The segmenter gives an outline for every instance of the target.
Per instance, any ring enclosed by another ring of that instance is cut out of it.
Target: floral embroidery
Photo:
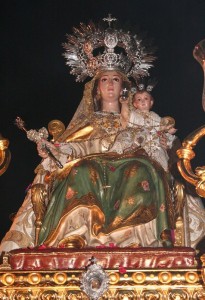
[[[144,191],[150,191],[150,189],[149,182],[146,180],[145,180],[141,182],[141,185]]]
[[[134,203],[134,198],[133,197],[129,197],[127,200],[127,204],[129,205],[133,205]]]
[[[161,204],[160,209],[161,212],[164,212],[166,208],[164,204]]]
[[[121,125],[120,116],[120,114],[116,114],[104,112],[97,112],[91,117],[90,121],[91,123],[96,124],[97,128],[101,128],[102,131],[107,133],[108,134],[113,134],[115,135],[119,129]]]
[[[139,166],[135,165],[133,166],[129,169],[125,171],[125,176],[128,178],[134,177],[136,175],[138,168],[138,167]]]
[[[114,172],[116,169],[114,166],[110,165],[109,168],[110,171]]]
[[[66,198],[68,200],[72,199],[76,192],[70,187],[67,189]]]

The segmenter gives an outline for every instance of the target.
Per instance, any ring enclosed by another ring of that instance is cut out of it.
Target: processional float
[[[116,249],[111,245],[107,248],[85,250],[81,249],[26,249],[20,249],[3,255],[3,261],[0,267],[0,299],[5,300],[85,300],[90,299],[95,300],[99,299],[140,300],[205,300],[205,254],[199,260],[194,249],[187,247],[175,247],[170,249],[160,248]],[[205,167],[198,167],[193,172],[190,161],[195,157],[194,148],[198,142],[205,134],[205,125],[191,133],[183,142],[182,147],[176,152],[179,158],[178,169],[185,180],[194,185],[199,196],[205,197]],[[194,57],[201,65],[205,73],[205,39],[194,48]],[[202,106],[205,111],[205,84],[202,99]]]

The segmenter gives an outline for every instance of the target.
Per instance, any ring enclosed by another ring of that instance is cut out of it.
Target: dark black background
[[[193,57],[193,48],[199,41],[205,38],[205,0],[114,0],[40,0],[21,0],[15,1],[5,0],[0,7],[0,63],[1,67],[0,78],[0,132],[9,139],[12,158],[8,169],[0,178],[0,232],[2,237],[10,226],[9,215],[18,210],[24,198],[27,186],[32,182],[34,175],[33,170],[40,161],[36,151],[35,144],[27,140],[26,135],[13,125],[16,116],[21,116],[26,122],[28,129],[33,128],[38,129],[47,125],[51,119],[60,119],[67,125],[81,98],[84,84],[75,82],[75,78],[71,76],[62,56],[63,49],[61,44],[66,41],[65,34],[72,33],[72,26],[78,26],[80,22],[88,23],[89,19],[96,22],[105,17],[110,13],[119,19],[120,23],[129,23],[141,30],[147,32],[149,37],[154,38],[154,44],[158,47],[157,54],[158,58],[151,75],[158,77],[158,84],[154,91],[155,103],[154,110],[162,116],[169,115],[175,118],[179,137],[182,141],[190,132],[204,124],[205,114],[202,109],[201,102],[201,97],[203,85],[203,75],[202,68]],[[202,141],[196,149],[197,156],[192,165],[203,165],[205,148]]]

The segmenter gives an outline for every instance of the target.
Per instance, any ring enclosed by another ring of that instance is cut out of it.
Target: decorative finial
[[[107,18],[103,18],[103,21],[108,22],[109,28],[111,24],[111,22],[118,20],[114,17],[112,17],[110,13],[109,13]]]

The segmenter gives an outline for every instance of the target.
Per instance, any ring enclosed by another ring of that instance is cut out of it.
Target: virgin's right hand
[[[37,147],[38,155],[44,159],[46,159],[48,156],[48,154],[44,146],[45,145],[45,141],[41,140],[37,142]]]

